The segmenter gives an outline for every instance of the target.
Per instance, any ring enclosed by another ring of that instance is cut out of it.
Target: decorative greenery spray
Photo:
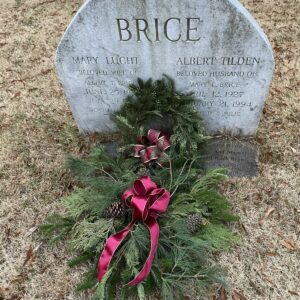
[[[226,178],[226,172],[222,169],[204,171],[201,167],[201,150],[206,140],[203,129],[203,125],[194,106],[195,100],[192,94],[180,92],[176,90],[173,80],[166,76],[160,80],[155,81],[138,79],[137,84],[129,86],[132,94],[126,98],[121,108],[112,117],[121,136],[117,156],[110,154],[102,147],[93,150],[87,159],[71,157],[67,158],[67,166],[83,184],[85,188],[79,188],[62,201],[67,211],[62,215],[51,215],[41,228],[51,243],[61,239],[68,240],[69,248],[79,255],[69,262],[70,267],[89,261],[93,267],[78,285],[76,290],[95,289],[94,299],[130,299],[130,297],[143,299],[147,296],[155,295],[160,299],[170,300],[175,299],[182,299],[187,296],[207,299],[206,289],[212,283],[218,282],[224,284],[223,272],[208,257],[211,252],[227,249],[238,239],[226,226],[226,222],[235,221],[239,218],[230,212],[230,205],[226,198],[218,192],[218,184]],[[125,190],[132,186],[133,182],[141,175],[147,175],[158,185],[170,191],[171,199],[166,213],[160,216],[158,220],[160,230],[159,241],[154,261],[149,276],[141,283],[133,287],[126,285],[140,270],[148,256],[150,247],[149,231],[142,222],[137,222],[115,253],[109,269],[99,284],[97,280],[97,264],[101,253],[108,237],[127,226],[131,219],[132,210],[121,205],[121,197]],[[150,127],[170,136],[170,147],[167,151],[167,159],[162,167],[153,162],[143,164],[139,158],[133,157],[133,148],[138,136],[146,135]]]

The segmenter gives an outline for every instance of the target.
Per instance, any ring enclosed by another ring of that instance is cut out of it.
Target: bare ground
[[[69,193],[73,186],[72,178],[65,170],[63,164],[65,155],[71,153],[78,154],[87,149],[98,137],[80,137],[53,66],[55,49],[68,23],[83,1],[75,0],[1,0],[0,7],[0,114],[1,118],[0,155],[0,242],[0,300],[67,299],[85,299],[87,295],[75,295],[73,288],[84,269],[70,270],[66,263],[70,256],[67,249],[61,244],[51,249],[38,238],[37,229],[49,212],[61,210],[60,197]],[[300,4],[299,0],[243,0],[242,2],[260,23],[271,41],[276,57],[276,71],[257,137],[260,153],[260,176],[252,180],[232,179],[222,187],[233,203],[234,209],[241,217],[241,221],[233,227],[241,237],[241,242],[232,250],[217,257],[220,263],[227,271],[229,286],[227,299],[272,300],[300,300],[300,115],[299,89],[300,81]],[[223,300],[222,296],[214,296],[214,290],[211,298]]]

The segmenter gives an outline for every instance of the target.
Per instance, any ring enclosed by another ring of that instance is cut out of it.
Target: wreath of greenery
[[[206,141],[202,122],[194,106],[195,99],[191,93],[183,93],[176,90],[173,80],[166,76],[156,81],[138,79],[137,84],[130,85],[131,95],[127,97],[119,111],[111,116],[121,137],[118,146],[118,154],[114,155],[106,151],[104,147],[95,148],[86,159],[71,157],[67,158],[67,166],[79,179],[85,187],[76,189],[71,195],[64,199],[65,214],[51,214],[41,228],[51,244],[60,239],[66,240],[69,247],[77,256],[68,263],[70,267],[89,262],[91,267],[77,287],[78,291],[94,289],[94,299],[144,299],[148,296],[154,295],[160,299],[183,299],[188,296],[199,299],[207,299],[207,288],[213,283],[225,284],[223,273],[212,260],[211,253],[229,248],[238,239],[225,224],[239,219],[230,212],[230,203],[218,191],[218,184],[227,178],[225,169],[217,169],[206,171],[201,167],[201,150]],[[156,255],[150,274],[145,281],[134,287],[126,285],[140,270],[148,255],[150,246],[149,232],[143,223],[137,223],[134,228],[115,253],[110,267],[100,284],[96,280],[98,260],[108,237],[128,225],[132,214],[128,211],[121,215],[115,203],[120,203],[122,193],[131,186],[138,176],[148,174],[154,182],[170,191],[171,199],[167,212],[158,219],[160,234]],[[150,127],[171,135],[171,147],[167,152],[169,159],[163,169],[156,164],[145,165],[132,156],[132,145],[136,142],[137,136],[145,135]]]

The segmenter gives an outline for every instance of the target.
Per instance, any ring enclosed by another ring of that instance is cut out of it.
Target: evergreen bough
[[[146,129],[151,128],[161,130],[162,132],[171,134],[171,142],[174,150],[183,155],[194,156],[201,147],[206,139],[204,135],[203,123],[195,107],[196,100],[192,92],[186,93],[176,90],[174,81],[169,77],[165,75],[161,80],[154,81],[151,79],[145,81],[138,79],[136,84],[132,84],[128,87],[132,94],[126,98],[119,111],[112,115],[112,120],[116,123],[117,129],[121,134],[124,144],[136,143],[136,137],[144,134]]]
[[[83,280],[77,285],[77,290],[95,289],[94,300],[123,299],[144,299],[148,296],[155,295],[164,300],[182,299],[186,296],[199,299],[207,299],[206,289],[213,283],[225,284],[223,273],[208,257],[211,252],[227,249],[238,239],[226,226],[226,222],[237,221],[238,217],[231,213],[229,201],[218,192],[218,184],[227,178],[225,170],[217,169],[206,172],[200,168],[198,151],[205,141],[202,123],[194,107],[194,99],[192,94],[179,92],[175,89],[174,83],[168,76],[156,81],[139,79],[137,85],[130,85],[132,95],[127,97],[121,109],[112,116],[122,137],[121,148],[127,151],[121,151],[118,156],[111,155],[102,147],[93,150],[87,159],[71,157],[67,158],[67,166],[78,178],[85,187],[76,190],[62,201],[67,211],[62,215],[50,215],[41,229],[51,243],[61,239],[67,240],[70,249],[79,255],[69,262],[70,267],[89,261],[93,267],[83,276]],[[160,237],[155,259],[150,274],[146,280],[135,287],[126,285],[138,272],[147,258],[150,247],[150,239],[148,229],[141,223],[137,223],[131,232],[115,253],[110,268],[99,284],[96,279],[98,261],[106,240],[110,235],[124,228],[130,222],[131,214],[126,214],[121,218],[105,218],[105,213],[116,201],[120,201],[122,193],[138,178],[137,173],[144,167],[138,159],[128,156],[129,144],[135,143],[138,135],[143,135],[154,125],[163,132],[171,134],[171,149],[167,152],[169,156],[169,163],[164,169],[157,166],[148,166],[148,173],[153,181],[170,191],[171,199],[167,212],[158,219],[160,230]],[[193,214],[201,215],[201,225],[198,230],[192,232],[187,225],[187,219]]]

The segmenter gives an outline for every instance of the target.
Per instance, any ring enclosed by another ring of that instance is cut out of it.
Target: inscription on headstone
[[[254,144],[244,140],[221,138],[212,138],[208,143],[204,157],[204,164],[206,169],[219,168],[227,168],[230,176],[235,177],[254,177],[258,175],[258,171],[257,150]]]
[[[108,0],[88,0],[78,12],[69,26],[58,48],[56,62],[58,72],[80,131],[87,133],[112,130],[112,124],[108,115],[120,106],[124,98],[128,93],[128,85],[139,77],[158,79],[165,73],[175,79],[178,88],[184,91],[193,91],[198,99],[196,105],[205,123],[206,129],[209,134],[226,132],[235,135],[251,135],[255,134],[274,69],[274,61],[270,45],[261,28],[237,0],[175,0],[171,2],[166,0],[149,0],[145,1],[127,0],[112,1]]]

